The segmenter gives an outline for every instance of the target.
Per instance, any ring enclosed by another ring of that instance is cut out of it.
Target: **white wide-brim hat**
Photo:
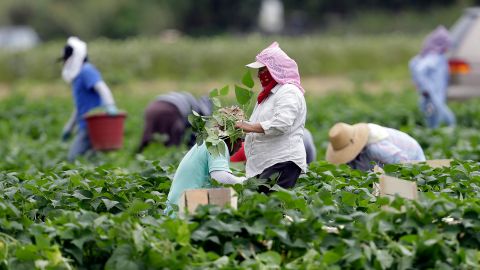
[[[267,66],[265,65],[264,64],[257,61],[250,63],[245,66],[251,68],[256,69],[261,68]]]
[[[349,162],[356,158],[368,142],[369,132],[368,124],[362,123],[351,125],[341,122],[334,125],[329,131],[329,143],[326,154],[326,160],[331,163],[336,164],[344,164]]]

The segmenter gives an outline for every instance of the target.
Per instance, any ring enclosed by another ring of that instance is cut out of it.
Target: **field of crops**
[[[359,90],[354,93],[334,93],[321,97],[307,94],[308,111],[307,126],[313,133],[318,152],[318,161],[313,163],[292,190],[280,190],[269,196],[255,192],[257,183],[249,181],[245,186],[234,186],[239,195],[239,211],[204,206],[196,215],[186,219],[172,219],[162,215],[168,191],[176,166],[187,149],[168,149],[154,144],[142,155],[132,154],[141,134],[143,109],[149,99],[121,93],[115,93],[118,105],[129,112],[125,134],[125,147],[121,151],[95,155],[72,164],[64,162],[68,145],[60,141],[61,130],[71,108],[71,101],[65,98],[29,99],[22,95],[13,95],[0,101],[0,191],[0,269],[183,269],[188,268],[327,269],[475,269],[480,267],[480,172],[480,136],[479,131],[480,101],[451,104],[458,117],[458,128],[443,128],[433,131],[425,128],[416,105],[416,93],[411,89],[373,94]],[[323,162],[328,128],[337,121],[351,122],[372,122],[403,130],[419,140],[428,158],[452,158],[457,159],[450,168],[433,169],[425,165],[392,165],[384,167],[387,173],[416,182],[422,192],[419,201],[382,198],[373,195],[372,184],[379,180],[376,174],[351,170],[345,166],[336,167]],[[383,205],[390,205],[390,211],[384,210]]]

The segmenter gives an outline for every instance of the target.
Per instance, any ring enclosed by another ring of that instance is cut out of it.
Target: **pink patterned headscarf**
[[[449,48],[451,44],[451,40],[449,31],[443,26],[439,26],[427,36],[424,42],[422,50],[420,54],[424,56],[430,53],[442,54],[446,52]]]
[[[298,69],[297,63],[286,54],[279,46],[278,42],[275,41],[268,47],[259,53],[256,57],[256,61],[261,63],[265,65],[268,69],[275,81],[280,84],[292,84],[296,86],[304,93],[306,92],[301,85],[300,77]]]

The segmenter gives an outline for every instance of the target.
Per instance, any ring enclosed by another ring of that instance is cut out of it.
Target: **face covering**
[[[271,91],[277,84],[277,83],[273,78],[270,72],[265,68],[263,71],[259,72],[258,77],[261,83],[263,90],[258,96],[257,100],[258,104],[261,104],[269,95]]]
[[[80,72],[84,61],[87,55],[87,47],[86,43],[75,37],[70,37],[67,41],[67,45],[73,48],[72,55],[65,60],[64,65],[62,71],[62,77],[67,83],[71,83],[77,76]]]

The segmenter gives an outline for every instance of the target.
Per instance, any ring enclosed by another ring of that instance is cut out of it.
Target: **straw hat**
[[[326,160],[334,164],[343,164],[352,161],[361,151],[367,143],[369,135],[369,131],[368,124],[362,123],[351,125],[341,122],[334,125],[329,131],[329,143],[326,154]]]

